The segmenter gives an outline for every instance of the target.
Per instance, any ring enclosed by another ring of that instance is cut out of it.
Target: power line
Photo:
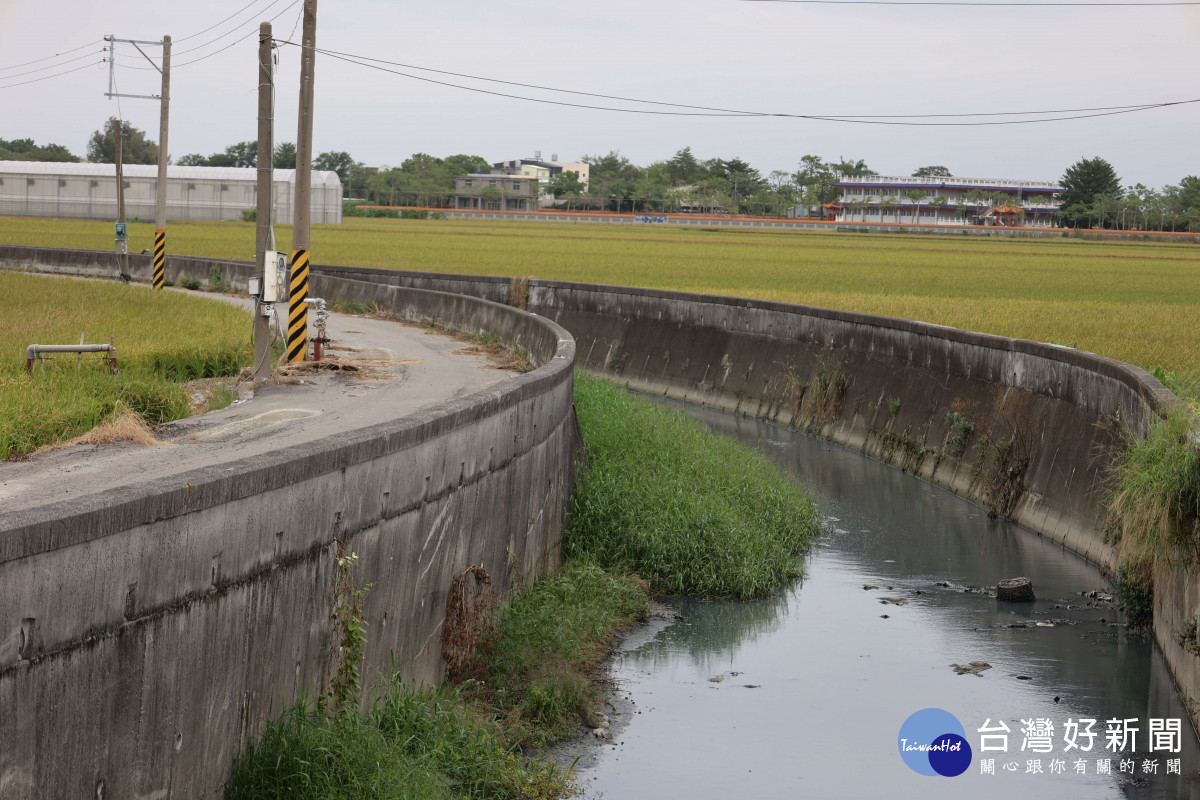
[[[72,69],[57,73],[16,83],[0,85],[0,89],[7,89],[39,82],[86,69],[93,66],[101,65],[105,62],[101,60],[93,63],[86,64]]]
[[[103,44],[102,40],[97,40],[87,44],[50,56],[4,67],[0,67],[0,71],[6,71],[50,60],[56,59],[60,57],[98,44]]]
[[[184,37],[174,40],[175,43],[183,42],[201,35],[215,28],[236,17],[249,8],[262,0],[252,0],[233,14],[218,22],[202,30]]]
[[[0,79],[7,80],[49,70],[56,69],[60,67],[86,59],[94,58],[97,54],[104,53],[103,47],[101,50],[86,54],[54,64],[47,65],[23,72],[4,76]]]
[[[632,102],[690,109],[686,111],[669,111],[608,106],[560,101],[514,94],[458,84],[395,70],[379,65],[391,62],[316,48],[315,52],[352,64],[423,82],[499,97],[559,106],[614,112],[666,116],[711,117],[772,117],[834,122],[849,124],[927,127],[950,126],[966,127],[1031,124],[1075,120],[1117,115],[1173,106],[1200,102],[1200,98],[1158,103],[1052,111],[990,112],[966,114],[892,115],[827,115],[753,111],[718,108],[623,97],[540,86],[433,70],[429,71],[529,88]],[[1044,115],[1035,119],[958,122],[936,122],[902,121],[906,119],[925,119],[937,117],[1020,116]],[[1047,114],[1068,114],[1064,116],[1046,117]],[[278,42],[303,47],[295,42]]]
[[[525,83],[432,68],[318,48],[317,52],[335,57],[339,56],[364,62],[371,62],[421,71],[506,85],[589,97],[722,113],[741,116],[786,116],[780,114],[650,100]],[[1032,111],[998,112],[977,112],[867,115],[853,114],[835,114],[803,115],[807,117],[865,120],[872,119],[912,119],[956,117],[961,118],[995,116],[1027,116],[1108,111],[1139,110],[1146,108],[1191,101],[1175,101],[1167,103],[1146,103],[1115,106],[1048,109]],[[288,44],[299,47],[303,46],[293,42],[276,40],[278,44]]]
[[[248,33],[225,46],[217,50],[202,56],[177,64],[173,64],[173,67],[181,67],[197,63],[217,55],[229,49],[250,37],[258,34],[258,28],[256,27],[251,29]],[[294,0],[267,21],[273,22],[298,4],[302,3],[304,0]],[[271,5],[276,4],[282,0],[274,0]]]
[[[177,55],[181,55],[203,49],[225,38],[238,32],[246,22],[240,22],[228,31],[202,44],[180,51]],[[272,0],[268,5],[256,13],[263,13],[284,0]]]
[[[1163,2],[1090,2],[997,2],[990,0],[982,0],[975,2],[968,0],[739,0],[745,2],[834,5],[916,6],[1007,7],[1059,8],[1066,7],[1152,7],[1195,6],[1200,5],[1200,0],[1182,0]]]

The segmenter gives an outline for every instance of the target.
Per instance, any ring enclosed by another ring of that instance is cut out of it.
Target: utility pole
[[[167,184],[167,139],[169,103],[169,79],[171,38],[166,36],[160,41],[152,41],[117,39],[113,34],[103,37],[109,44],[109,90],[105,96],[109,97],[160,100],[160,149],[156,196],[156,226],[154,244],[154,264],[152,284],[155,289],[162,289],[164,284],[165,260],[165,227]],[[115,47],[118,42],[130,44],[162,75],[162,86],[161,95],[141,95],[115,92]],[[128,274],[127,237],[125,229],[124,188],[121,161],[121,143],[119,126],[114,126],[114,134],[117,166],[118,212],[117,245],[120,256],[122,277]],[[162,67],[155,63],[140,46],[163,46]]]
[[[273,168],[273,108],[272,27],[269,21],[260,24],[258,79],[259,83],[258,107],[257,199],[256,214],[256,272],[264,284],[274,276],[268,276],[266,269],[266,252],[270,246],[271,230]],[[267,309],[261,308],[260,298],[256,298],[254,320],[254,380],[264,380],[270,377],[272,370],[270,347],[270,323]]]
[[[168,136],[171,36],[164,36],[162,43],[162,82],[160,106],[160,115],[159,158],[156,197],[156,226],[154,240],[152,285],[154,289],[162,290],[165,282],[165,251],[167,187]]]
[[[122,277],[128,275],[128,255],[125,222],[125,209],[122,152],[122,119],[113,118],[112,133],[114,141],[117,200],[116,246],[119,263],[119,269]]]
[[[309,245],[311,205],[310,194],[311,183],[315,45],[317,0],[305,0],[301,52],[302,57],[297,142],[293,239],[289,286],[289,320],[287,342],[287,362],[305,361],[307,353],[307,308],[306,304],[309,268]]]

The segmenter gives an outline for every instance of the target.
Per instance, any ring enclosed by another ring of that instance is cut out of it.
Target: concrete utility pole
[[[121,276],[128,275],[128,259],[127,244],[125,238],[125,206],[122,155],[122,120],[113,118],[112,133],[114,141],[117,199],[117,215],[118,231],[116,243]]]
[[[266,252],[270,246],[271,228],[273,168],[273,108],[272,27],[269,21],[260,24],[258,79],[259,83],[258,104],[257,201],[256,210],[256,272],[265,283],[269,278],[266,271]],[[270,347],[270,322],[256,298],[254,320],[254,380],[264,380],[270,377],[272,370]]]
[[[109,90],[105,96],[110,98],[160,99],[160,150],[156,197],[156,224],[154,248],[153,288],[162,289],[164,285],[165,261],[165,227],[167,184],[167,139],[169,108],[169,78],[171,37],[165,36],[161,42],[151,41],[117,39],[113,34],[103,37],[109,44]],[[162,90],[160,96],[119,93],[115,91],[115,47],[118,42],[130,44],[162,75]],[[123,276],[128,274],[127,246],[124,225],[124,185],[122,177],[120,132],[114,125],[114,134],[116,153],[118,193],[118,248]],[[163,46],[163,59],[161,68],[146,53],[140,45]]]
[[[162,44],[162,82],[160,106],[160,128],[159,145],[160,151],[158,168],[156,198],[156,227],[154,240],[153,273],[152,286],[156,289],[163,290],[165,279],[165,254],[168,146],[170,70],[171,36],[164,36]]]
[[[302,57],[296,164],[293,239],[289,287],[289,319],[287,343],[287,362],[304,361],[307,353],[307,308],[306,303],[309,268],[309,232],[311,209],[310,191],[311,185],[315,43],[317,0],[305,0],[302,36]]]

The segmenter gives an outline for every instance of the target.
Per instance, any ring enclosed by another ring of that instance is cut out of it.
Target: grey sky
[[[608,94],[739,109],[833,115],[1008,111],[1135,104],[1200,97],[1195,79],[1200,53],[1200,7],[1044,8],[880,7],[747,3],[734,0],[613,0],[589,4],[525,0],[504,3],[454,0],[404,4],[379,0],[320,0],[317,46],[457,72]],[[764,172],[794,169],[803,154],[861,159],[884,174],[906,174],[923,164],[945,164],[958,175],[1055,180],[1075,159],[1099,155],[1113,163],[1124,182],[1159,186],[1199,172],[1196,133],[1200,104],[1080,121],[992,127],[900,128],[786,119],[665,117],[574,109],[493,97],[410,80],[317,56],[315,151],[345,150],[369,165],[397,165],[412,152],[479,154],[492,161],[531,155],[534,150],[566,160],[616,149],[640,165],[668,157],[687,144],[699,158],[740,156]],[[213,0],[207,3],[92,0],[0,0],[0,68],[36,59],[95,40],[97,63],[102,35],[144,39],[192,35],[245,6],[249,0]],[[256,37],[252,35],[223,53],[173,71],[171,154],[210,153],[256,136]],[[60,142],[82,156],[88,137],[118,106],[105,98],[107,67],[95,67],[26,86],[0,89],[0,137]],[[294,0],[259,0],[234,20],[176,46],[175,64],[206,55],[257,29],[257,23],[286,9]],[[281,49],[276,141],[295,141],[298,49]],[[157,103],[123,99],[124,117],[157,138]],[[157,94],[157,72],[119,69],[120,91]],[[274,22],[276,38],[289,38],[301,7],[298,2]],[[61,70],[11,77],[53,62],[0,71],[0,87]],[[118,63],[147,66],[127,44],[118,51]],[[510,92],[573,101],[570,96],[475,84]],[[238,30],[193,53],[180,52]]]

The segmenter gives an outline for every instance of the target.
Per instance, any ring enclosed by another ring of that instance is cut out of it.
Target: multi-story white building
[[[915,225],[992,225],[1004,227],[1051,227],[1059,208],[1055,195],[1063,189],[1054,182],[940,177],[897,177],[874,175],[840,180],[835,185],[842,191],[839,199],[825,206],[826,213],[838,222],[872,222]]]

